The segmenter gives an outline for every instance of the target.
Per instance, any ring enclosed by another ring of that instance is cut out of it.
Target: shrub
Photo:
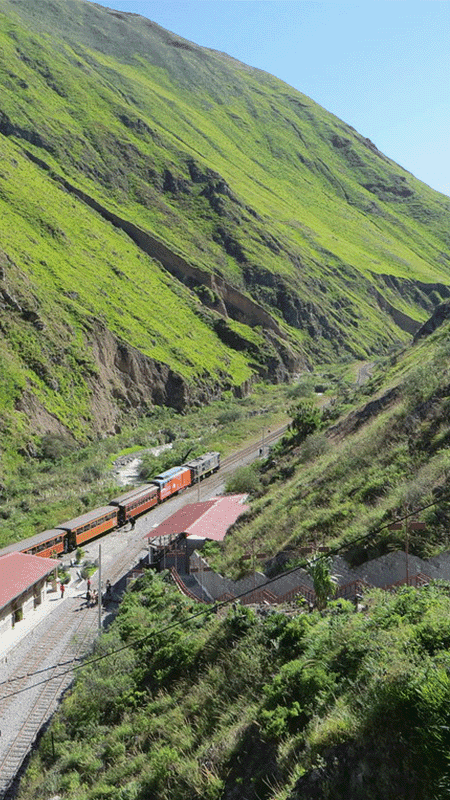
[[[317,432],[308,436],[302,444],[300,457],[303,462],[311,461],[325,454],[331,447],[330,443],[324,433]]]
[[[261,488],[261,483],[259,471],[257,465],[252,464],[250,465],[241,467],[234,472],[233,475],[228,478],[225,485],[225,493],[247,493],[256,494]]]
[[[312,434],[321,427],[322,414],[320,409],[311,401],[305,400],[290,409],[290,413],[292,417],[292,421],[291,426],[295,434],[297,441],[303,441],[308,436]]]
[[[264,688],[265,700],[264,707],[261,712],[261,720],[267,734],[272,737],[276,738],[303,728],[314,713],[318,711],[318,705],[323,706],[332,695],[335,684],[335,675],[320,664],[311,664],[303,659],[296,659],[283,665],[271,684]]]
[[[68,438],[61,435],[53,434],[44,434],[41,440],[40,453],[40,458],[44,460],[57,461],[66,456],[75,449],[75,445],[73,441]]]

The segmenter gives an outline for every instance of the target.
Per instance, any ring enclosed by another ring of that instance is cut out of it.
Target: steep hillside
[[[19,800],[42,800],[56,794],[64,800],[91,800],[106,797],[116,800],[242,800],[338,800],[447,799],[449,792],[450,606],[448,580],[428,581],[419,588],[401,586],[393,593],[366,588],[358,602],[330,599],[323,610],[307,611],[301,599],[275,608],[266,603],[252,607],[228,602],[200,606],[183,597],[165,574],[145,573],[126,594],[111,629],[96,643],[94,658],[79,671],[74,686],[33,755],[19,791]],[[208,557],[222,558],[221,567],[248,568],[250,551],[271,574],[306,565],[305,552],[324,545],[356,562],[405,547],[406,528],[390,528],[392,521],[406,516],[426,523],[425,529],[409,529],[408,552],[428,556],[448,549],[450,442],[450,330],[448,305],[444,305],[410,348],[375,365],[369,382],[334,399],[316,416],[317,430],[305,436],[299,420],[314,400],[298,403],[293,429],[257,468],[259,480],[247,518],[233,527],[224,540],[225,556],[217,555],[218,545],[209,543]]]
[[[212,615],[207,607],[193,609],[174,589],[148,573],[126,597],[114,626],[98,641],[93,661],[78,672],[76,684],[40,741],[18,793],[19,800],[43,800],[57,796],[64,800],[187,800],[360,800],[445,800],[448,795],[450,601],[446,589],[436,587],[420,590],[405,588],[395,596],[374,591],[359,614],[347,600],[336,603],[324,613],[302,613],[300,608],[268,613],[266,607],[257,614],[246,606]]]
[[[79,0],[0,0],[0,149],[1,279],[2,423],[5,434],[26,452],[33,452],[33,437],[49,430],[67,433],[78,440],[114,429],[124,416],[144,414],[157,402],[180,408],[205,401],[227,389],[245,393],[255,377],[279,382],[319,361],[364,357],[409,339],[450,291],[450,200],[425,186],[378,151],[371,142],[300,93],[267,74],[186,41],[137,16],[116,12]]]
[[[425,325],[415,344],[402,354],[382,359],[373,367],[372,377],[363,385],[352,390],[343,388],[326,400],[321,409],[317,408],[310,431],[297,425],[272,452],[262,467],[250,512],[226,541],[216,564],[221,571],[234,572],[249,566],[241,558],[243,552],[266,553],[266,570],[272,575],[292,564],[304,562],[304,554],[320,546],[343,548],[348,558],[357,564],[395,549],[405,549],[405,527],[397,531],[388,528],[394,520],[406,517],[425,522],[425,529],[409,531],[408,549],[417,556],[429,557],[449,547],[448,477],[450,464],[450,372],[449,368],[450,332],[448,305],[444,304],[434,318],[436,329],[427,336]],[[292,415],[300,420],[316,399],[293,400]],[[323,389],[327,387],[327,377],[322,375]]]

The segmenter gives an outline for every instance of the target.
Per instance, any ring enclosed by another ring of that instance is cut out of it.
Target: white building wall
[[[0,636],[10,630],[13,626],[13,614],[15,610],[22,609],[23,619],[33,613],[36,607],[39,607],[40,603],[36,602],[40,600],[41,603],[48,602],[48,596],[46,580],[41,578],[35,585],[31,587],[16,600],[10,603],[0,610]],[[21,621],[17,621],[15,626],[20,626]]]
[[[0,637],[11,629],[12,625],[12,613],[11,608],[9,605],[4,608],[0,610]]]

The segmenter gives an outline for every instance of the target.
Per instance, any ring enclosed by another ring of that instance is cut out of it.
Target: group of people
[[[91,582],[89,577],[87,581],[86,602],[87,607],[94,606],[98,605],[99,600],[98,591],[95,589],[91,589]]]
[[[86,602],[87,607],[98,605],[99,600],[99,596],[98,591],[94,588],[91,589],[91,582],[90,578],[87,579]],[[112,591],[111,582],[107,579],[106,586],[106,596],[109,600],[112,595]],[[65,586],[63,582],[60,582],[60,586],[61,598],[64,598]]]
[[[95,589],[91,589],[91,582],[90,578],[87,579],[86,602],[87,606],[93,606],[98,605],[99,599],[99,592]],[[108,578],[106,582],[106,595],[103,596],[103,600],[107,599],[111,599],[112,595],[112,588],[111,583]]]

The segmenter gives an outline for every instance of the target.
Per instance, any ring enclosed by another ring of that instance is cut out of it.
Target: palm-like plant
[[[310,577],[312,578],[316,597],[316,605],[319,611],[325,608],[330,597],[334,596],[337,580],[331,573],[331,568],[332,564],[330,558],[325,556],[320,556],[309,560],[306,570]]]

